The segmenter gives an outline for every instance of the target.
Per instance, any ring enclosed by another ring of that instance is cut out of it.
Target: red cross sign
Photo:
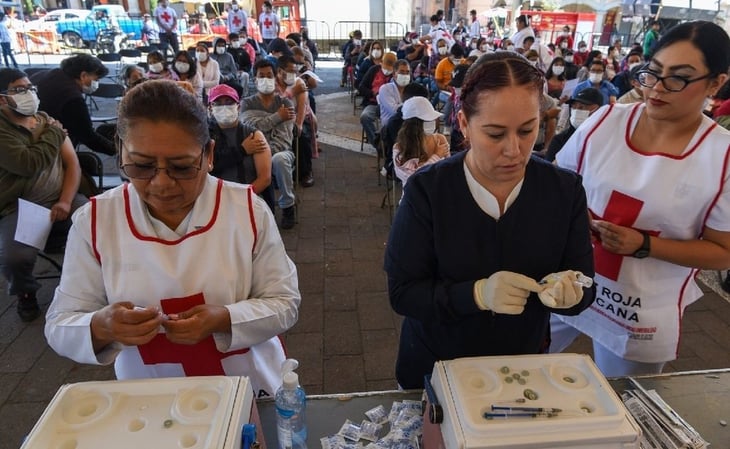
[[[240,17],[236,15],[233,19],[233,23],[237,28],[242,22],[242,21]]]
[[[641,210],[644,204],[642,200],[637,199],[617,191],[613,191],[604,211],[603,217],[601,217],[591,211],[592,217],[596,219],[610,222],[614,224],[626,227],[632,227],[638,217]],[[605,249],[600,244],[594,245],[594,253],[595,271],[609,279],[616,281],[619,275],[624,256],[610,252]],[[644,231],[653,236],[659,235],[660,231]]]
[[[263,23],[265,27],[266,28],[270,28],[272,24],[273,24],[268,17],[266,17]]]
[[[148,344],[137,346],[143,362],[147,365],[151,365],[163,363],[177,363],[182,364],[186,376],[225,375],[221,360],[233,355],[247,353],[249,348],[226,353],[222,353],[217,350],[214,339],[210,336],[196,344],[192,345],[177,344],[168,340],[164,333],[159,333]],[[205,302],[203,295],[200,293],[195,295],[183,298],[162,299],[161,304],[162,311],[167,314],[180,313]]]
[[[160,16],[163,20],[165,23],[169,22],[172,17],[167,11],[164,11]]]

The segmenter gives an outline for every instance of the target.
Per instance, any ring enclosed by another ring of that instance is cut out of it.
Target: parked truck
[[[131,18],[121,5],[106,4],[104,5],[97,5],[93,7],[85,18],[66,20],[61,20],[56,23],[56,32],[66,46],[74,48],[82,48],[86,46],[92,47],[100,30],[113,25],[118,26],[120,32],[130,37],[130,39],[137,40],[141,39],[141,31],[143,23],[142,18]],[[98,13],[102,11],[105,13],[106,19],[100,19]]]

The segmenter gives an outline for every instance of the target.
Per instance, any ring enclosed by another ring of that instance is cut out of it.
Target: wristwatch
[[[641,246],[632,254],[632,257],[640,259],[647,258],[650,254],[650,234],[644,231],[640,231],[643,236],[643,242]]]

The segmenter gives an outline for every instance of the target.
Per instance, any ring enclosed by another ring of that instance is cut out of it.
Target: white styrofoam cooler
[[[575,354],[534,355],[464,358],[438,362],[434,366],[431,383],[443,410],[444,420],[440,427],[446,449],[484,449],[488,448],[531,449],[535,448],[628,449],[638,448],[640,428],[627,411],[620,399],[588,356]],[[484,412],[492,412],[491,405],[522,407],[558,408],[563,410],[555,417],[517,417],[485,419]],[[525,397],[525,389],[533,390],[539,398],[531,400]],[[513,377],[516,372],[523,379],[521,384]],[[515,402],[518,398],[525,398],[525,403]]]
[[[131,448],[180,449],[240,449],[242,425],[249,422],[253,398],[253,392],[247,377],[208,376],[202,377],[144,379],[137,380],[86,382],[65,385],[60,388],[20,449],[127,449]]]

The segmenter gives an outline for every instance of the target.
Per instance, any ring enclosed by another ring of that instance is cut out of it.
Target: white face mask
[[[477,49],[477,47],[478,47],[476,43],[471,43],[470,46],[471,49]]]
[[[447,51],[447,48],[445,47],[438,47],[438,53],[441,55],[446,55]]]
[[[579,47],[579,51],[581,52],[585,52],[586,51],[586,47]]]
[[[629,70],[633,69],[633,68],[641,65],[641,63],[639,62],[637,63],[633,63],[628,65]]]
[[[149,64],[149,70],[154,73],[161,73],[164,67],[162,63],[151,63],[153,64]]]
[[[206,61],[208,57],[208,53],[206,52],[196,52],[197,59],[200,61]]]
[[[226,49],[225,47],[215,47],[217,48],[215,50],[217,54],[221,55],[225,53]]]
[[[212,114],[215,119],[219,125],[224,126],[229,126],[235,123],[238,119],[238,105],[223,105],[217,106],[213,105],[212,108]]]
[[[256,78],[256,84],[257,90],[261,93],[267,95],[273,93],[275,89],[275,80],[272,78]]]
[[[12,98],[16,105],[15,107],[11,107],[11,109],[24,116],[32,116],[38,111],[39,101],[36,92],[30,91],[25,92],[12,95],[5,95]]]
[[[562,47],[560,48],[566,49],[568,47],[568,43],[566,42],[562,42],[560,46]]]
[[[558,76],[564,73],[564,66],[553,66],[552,70],[553,74],[558,75]]]
[[[534,60],[528,60],[528,61],[532,66],[537,67],[538,63],[538,61],[536,60],[532,61]]]
[[[231,46],[236,49],[239,48],[240,48],[241,44],[240,41],[236,40],[235,41],[231,41]]]
[[[284,82],[287,86],[291,86],[295,84],[296,80],[296,74],[287,72],[284,78]]]
[[[357,39],[356,39],[352,41],[355,46],[361,46],[361,40]]]
[[[403,87],[409,84],[411,80],[410,75],[406,74],[397,74],[395,78],[395,81],[397,85]]]
[[[483,52],[487,52],[489,49],[488,45],[482,45],[480,48],[481,51]]]
[[[371,56],[376,59],[381,57],[382,55],[382,50],[376,49],[375,49],[371,51]]]
[[[237,5],[232,5],[232,7],[233,11],[237,11],[239,8],[239,6]]]
[[[578,128],[590,115],[590,111],[586,110],[575,109],[571,109],[570,116],[570,123],[574,128]]]
[[[600,83],[603,79],[603,74],[594,73],[590,73],[589,75],[589,79],[591,83],[596,84]]]
[[[515,46],[513,45],[508,45],[507,48],[508,51],[515,51]]]
[[[566,55],[565,60],[568,63],[572,63],[574,58],[572,57],[574,56],[567,56]]]
[[[92,80],[91,84],[88,86],[84,85],[81,90],[86,94],[90,94],[94,92],[98,89],[99,84],[99,80]]]
[[[385,76],[389,76],[394,72],[391,70],[387,70],[389,69],[382,68],[382,72]]]
[[[186,73],[190,70],[190,66],[187,62],[176,61],[175,64],[175,69],[180,73]]]

